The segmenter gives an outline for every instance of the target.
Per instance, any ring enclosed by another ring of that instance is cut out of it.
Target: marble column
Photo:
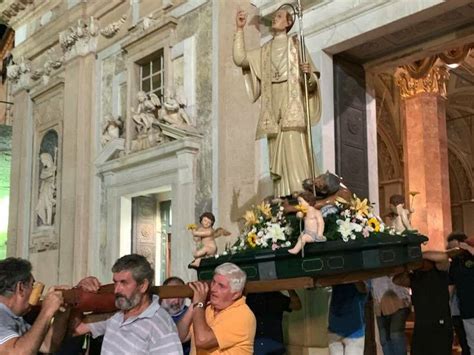
[[[424,73],[412,71],[412,67],[399,68],[396,74],[398,84],[403,101],[401,113],[403,117],[404,124],[405,192],[419,192],[412,207],[416,211],[412,216],[412,226],[430,238],[425,250],[445,250],[445,238],[451,230],[451,218],[449,180],[446,119],[446,83],[450,74],[444,66],[430,66],[424,68]],[[407,206],[409,205],[407,193]]]

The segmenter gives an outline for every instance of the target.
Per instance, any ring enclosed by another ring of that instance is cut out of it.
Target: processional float
[[[374,214],[371,206],[366,199],[362,200],[353,195],[336,175],[328,173],[316,177],[308,92],[309,75],[304,73],[303,91],[306,128],[306,142],[309,153],[310,177],[303,185],[304,189],[312,193],[318,201],[315,205],[323,212],[325,225],[324,234],[327,238],[327,242],[307,244],[304,248],[304,256],[289,254],[288,249],[304,230],[301,219],[296,218],[299,214],[305,215],[305,208],[296,202],[277,199],[267,200],[245,214],[246,224],[244,230],[236,243],[229,247],[220,255],[212,255],[208,254],[197,263],[192,263],[190,267],[196,270],[198,279],[204,281],[212,280],[214,267],[226,262],[231,262],[241,267],[247,274],[246,293],[254,293],[293,289],[321,287],[364,280],[386,275],[392,275],[424,267],[428,262],[422,259],[421,244],[429,239],[413,230],[396,231],[384,225],[381,219]],[[77,288],[63,291],[65,302],[82,312],[103,313],[115,311],[113,285],[106,285],[101,287],[97,293],[89,293]],[[306,55],[303,20],[303,11],[300,0],[295,4],[284,4],[279,9],[286,7],[293,9],[293,24],[297,15],[299,22],[298,40],[300,60],[306,64]],[[192,297],[192,289],[187,286],[154,286],[151,292],[163,298]]]

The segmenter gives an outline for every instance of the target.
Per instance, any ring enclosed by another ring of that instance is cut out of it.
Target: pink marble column
[[[446,250],[446,237],[451,231],[451,215],[447,142],[445,84],[448,74],[444,69],[435,67],[421,79],[403,78],[409,80],[408,91],[401,84],[401,94],[404,99],[404,106],[402,110],[405,124],[404,131],[405,185],[408,203],[409,192],[415,191],[419,192],[412,207],[415,211],[412,217],[412,226],[430,238],[424,250]]]

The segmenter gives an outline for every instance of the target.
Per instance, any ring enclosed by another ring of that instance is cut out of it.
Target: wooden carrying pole
[[[330,286],[332,285],[350,283],[362,280],[369,279],[386,275],[392,275],[420,268],[424,262],[420,261],[404,265],[377,269],[368,271],[363,270],[342,274],[328,275],[320,277],[303,277],[284,279],[253,281],[247,282],[244,293],[258,293],[287,290]],[[70,305],[75,309],[82,312],[103,313],[112,312],[116,310],[115,306],[114,285],[110,284],[101,287],[97,293],[86,292],[78,288],[63,291],[64,302]],[[157,295],[162,299],[171,298],[192,298],[193,292],[191,288],[185,284],[181,286],[153,286],[150,293]]]

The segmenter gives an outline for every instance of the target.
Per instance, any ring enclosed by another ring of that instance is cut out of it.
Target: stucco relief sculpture
[[[137,94],[137,109],[131,108],[133,122],[134,122],[137,135],[132,144],[132,151],[140,150],[148,148],[157,144],[163,141],[163,136],[161,130],[158,126],[158,113],[161,107],[161,102],[157,95],[152,93],[148,94],[143,91],[139,91]]]
[[[105,122],[102,128],[102,134],[101,141],[102,145],[106,145],[108,142],[121,137],[123,128],[123,123],[120,116],[116,118],[109,114],[105,117]]]
[[[59,34],[59,42],[64,53],[69,57],[75,54],[85,54],[95,49],[97,43],[96,39],[98,35],[98,31],[94,20],[91,20],[91,23],[88,25],[84,23],[80,18],[75,26],[71,26],[66,30]]]
[[[112,23],[111,23],[102,29],[100,31],[101,35],[105,37],[106,38],[111,38],[115,36],[120,30],[122,26],[126,21],[127,17],[128,16],[124,15],[119,20]]]
[[[173,94],[171,90],[168,91],[164,98],[162,107],[158,113],[159,125],[162,130],[164,135],[175,139],[190,135],[193,136],[200,136],[195,126],[194,127],[190,118],[186,111],[186,106],[184,100],[180,97]]]
[[[56,197],[56,172],[57,168],[55,159],[50,154],[45,152],[40,154],[41,169],[40,174],[40,186],[38,200],[35,210],[40,221],[39,225],[49,226],[53,225],[53,218],[55,213]]]
[[[24,57],[21,57],[19,62],[18,64],[14,63],[14,62],[7,67],[7,75],[8,79],[15,83],[19,81],[22,77],[31,72],[31,68],[30,63],[26,61]]]
[[[256,139],[268,138],[270,171],[273,182],[275,196],[286,196],[295,191],[300,190],[303,180],[312,176],[310,164],[310,158],[311,154],[308,148],[303,87],[303,72],[309,75],[308,87],[309,97],[309,111],[312,125],[320,119],[320,96],[318,78],[318,72],[312,63],[301,63],[298,52],[299,42],[295,37],[288,36],[287,32],[291,27],[294,21],[292,16],[284,9],[280,9],[275,13],[272,23],[273,38],[261,47],[251,51],[246,50],[244,40],[244,28],[247,22],[247,14],[243,11],[239,11],[236,16],[236,25],[237,29],[234,37],[233,52],[234,63],[242,68],[247,92],[253,103],[261,96],[261,110],[257,128]]]
[[[136,109],[132,108],[132,118],[136,126],[137,134],[145,134],[149,132],[152,128],[152,124],[157,120],[157,115],[158,111],[161,107],[161,102],[157,95],[152,93],[148,94],[143,91],[139,91],[137,94],[137,98],[138,104]]]

